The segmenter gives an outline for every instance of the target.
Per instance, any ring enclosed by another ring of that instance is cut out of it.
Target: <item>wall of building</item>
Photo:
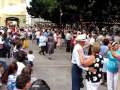
[[[6,18],[10,17],[14,17],[19,18],[20,24],[18,25],[23,26],[26,24],[26,8],[25,10],[21,12],[22,11],[18,12],[18,10],[14,15],[13,13],[9,14],[11,13],[7,14],[7,12],[0,15],[0,26],[4,26],[6,23]],[[0,9],[3,9],[7,7],[16,5],[16,6],[20,4],[25,3],[25,0],[0,0]],[[21,6],[21,8],[22,8],[22,7]]]

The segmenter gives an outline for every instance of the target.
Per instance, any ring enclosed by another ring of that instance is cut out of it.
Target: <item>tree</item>
[[[109,21],[116,20],[120,19],[120,1],[118,0],[32,0],[30,4],[31,6],[32,7],[27,7],[27,10],[30,15],[34,17],[40,17],[46,19],[44,20],[49,20],[53,22],[54,23],[59,24],[61,18],[62,23],[66,24],[67,23],[72,24],[70,23],[79,22],[81,18],[85,21],[100,21],[98,22]]]
[[[106,21],[110,22],[114,20],[119,20],[120,18],[120,5],[119,7],[120,1],[118,0],[88,0],[92,3],[90,4],[89,4],[85,12],[84,11],[85,15],[84,13],[84,17],[86,20],[90,20],[89,19],[93,21],[97,21],[101,22]],[[89,18],[90,19],[87,18],[88,16]]]
[[[41,17],[47,20],[49,20],[55,23],[59,24],[60,22],[60,16],[61,18],[62,23],[73,23],[79,21],[80,21],[80,15],[83,10],[85,4],[82,3],[84,3],[88,0],[75,0],[77,1],[71,0],[32,0],[30,4],[31,6],[32,7],[27,7],[27,10],[30,15],[34,17]]]
[[[53,17],[53,14],[57,13],[57,11],[55,11],[58,5],[57,1],[55,0],[32,0],[30,3],[31,7],[27,7],[27,10],[29,14],[33,17],[38,18],[40,17],[46,19],[46,20],[50,20],[56,23],[57,23],[56,19],[57,18]]]

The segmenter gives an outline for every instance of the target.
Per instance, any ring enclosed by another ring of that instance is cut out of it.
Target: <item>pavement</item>
[[[39,53],[39,47],[35,44],[34,40],[33,42],[30,42],[30,46],[29,50],[33,50],[35,57],[34,63],[33,74],[32,76],[37,78],[45,80],[48,84],[50,86],[51,90],[71,90],[71,54],[64,51],[66,50],[63,48],[55,50],[55,52],[53,56],[51,57],[53,57],[52,60],[49,60],[47,54],[46,56],[40,55],[39,55],[38,51]],[[106,90],[108,89],[104,86],[100,86],[100,89],[98,90]],[[80,89],[82,90],[86,90],[86,88],[82,88],[84,89]]]

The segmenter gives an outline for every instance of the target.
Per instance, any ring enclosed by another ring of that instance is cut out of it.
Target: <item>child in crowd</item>
[[[33,62],[35,58],[35,57],[32,50],[31,49],[27,55],[28,61],[28,63],[32,66],[33,66]]]

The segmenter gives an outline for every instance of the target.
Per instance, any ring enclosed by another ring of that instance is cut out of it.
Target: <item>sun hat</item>
[[[112,46],[114,46],[119,43],[116,42],[114,42],[113,41]]]
[[[86,41],[86,35],[82,34],[80,36],[79,34],[76,38],[76,41]]]

